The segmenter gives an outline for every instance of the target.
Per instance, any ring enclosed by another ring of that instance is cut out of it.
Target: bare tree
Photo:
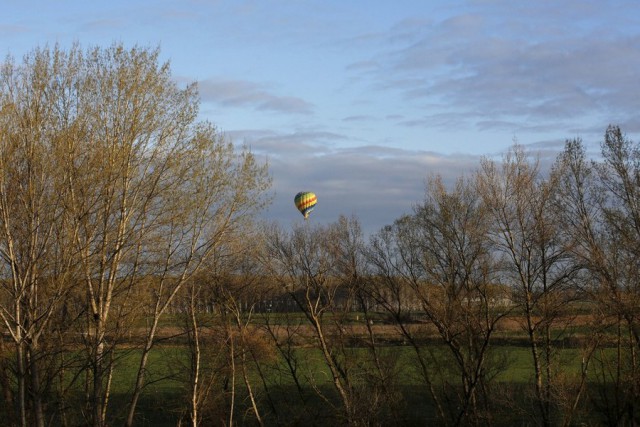
[[[416,330],[400,323],[401,330],[414,349],[424,378],[442,422],[457,425],[466,422],[476,424],[488,421],[490,400],[487,392],[492,368],[489,357],[491,339],[497,323],[506,312],[506,307],[498,307],[503,297],[492,276],[493,268],[487,237],[489,223],[486,209],[472,182],[460,179],[452,191],[447,191],[440,179],[436,177],[429,182],[424,203],[416,207],[415,215],[398,220],[385,240],[375,242],[371,261],[378,269],[373,271],[383,282],[386,292],[378,293],[377,300],[401,322],[407,322],[401,316],[408,303],[407,298],[417,304],[418,312],[427,319],[448,350],[450,357],[443,359],[421,343]],[[447,385],[454,384],[451,377],[445,374],[451,368],[460,382],[448,390]],[[434,370],[430,367],[432,363],[449,368]],[[456,402],[446,406],[445,401]]]
[[[594,336],[605,339],[612,334],[615,338],[615,357],[611,358],[600,345],[595,353],[592,365],[603,390],[599,399],[594,399],[595,407],[600,409],[610,425],[638,421],[637,401],[640,395],[640,385],[638,355],[640,348],[638,318],[639,289],[637,279],[639,271],[637,262],[640,237],[638,225],[640,216],[638,187],[640,172],[640,156],[638,146],[625,137],[617,126],[609,126],[602,144],[602,161],[588,161],[584,144],[579,140],[567,141],[564,152],[559,158],[557,167],[561,172],[565,212],[562,224],[573,239],[572,254],[589,273],[588,280],[584,281],[583,290],[596,305]]]
[[[351,252],[345,250],[349,233],[346,229],[353,226],[347,219],[342,220],[325,228],[311,225],[307,222],[303,225],[296,225],[290,233],[275,227],[267,233],[265,263],[267,270],[286,292],[304,315],[312,332],[312,336],[322,356],[323,361],[330,373],[332,384],[341,404],[338,412],[349,425],[357,425],[363,421],[362,407],[358,403],[358,393],[353,374],[353,359],[348,351],[345,339],[343,313],[353,310],[353,270],[346,277],[342,274],[349,270],[348,256]],[[327,404],[332,405],[331,400],[316,389],[320,396]]]
[[[249,373],[249,368],[264,358],[268,358],[268,347],[262,345],[263,341],[255,333],[256,327],[252,324],[254,307],[259,300],[261,276],[257,273],[254,252],[259,243],[259,236],[248,226],[226,236],[225,242],[217,246],[204,263],[198,274],[190,280],[186,289],[188,326],[187,328],[191,355],[190,374],[190,423],[195,426],[207,421],[200,415],[207,402],[207,398],[217,392],[211,382],[213,375],[202,375],[203,360],[212,359],[212,353],[227,361],[224,370],[228,379],[222,382],[228,385],[219,393],[228,399],[229,403],[227,412],[220,414],[220,422],[235,425],[237,384],[241,380],[251,404],[251,411],[259,425],[263,424],[262,413],[258,405],[255,387]],[[204,349],[205,335],[218,337],[217,348]]]
[[[302,419],[313,419],[313,405],[308,405],[310,392],[305,386],[306,363],[309,359],[304,357],[304,353],[299,351],[300,347],[307,341],[306,335],[306,321],[300,318],[296,308],[291,307],[291,301],[276,290],[265,295],[265,299],[277,294],[279,302],[284,302],[283,306],[273,312],[265,310],[257,316],[263,324],[261,329],[270,340],[275,350],[278,359],[282,360],[282,363],[275,363],[264,366],[259,364],[263,386],[270,399],[277,391],[286,389],[289,382],[293,382],[295,393],[288,393],[282,392],[273,398],[279,405],[271,404],[272,409],[279,420],[282,412],[286,413],[287,421],[282,424],[303,423]],[[270,281],[264,277],[263,281]],[[275,289],[280,289],[279,284]]]
[[[564,310],[573,295],[566,290],[577,269],[570,261],[567,248],[560,240],[558,222],[554,216],[553,206],[556,177],[552,175],[549,180],[542,180],[537,162],[531,162],[522,148],[515,145],[506,155],[501,165],[489,160],[484,160],[479,175],[480,191],[491,214],[493,222],[491,238],[497,253],[501,255],[502,272],[505,282],[512,284],[514,291],[514,300],[524,311],[523,328],[527,334],[532,356],[535,379],[535,393],[541,421],[544,425],[553,425],[552,394],[554,374],[553,345],[552,329],[559,317],[566,314]]]

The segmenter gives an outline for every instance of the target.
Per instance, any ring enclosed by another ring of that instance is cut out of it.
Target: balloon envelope
[[[312,192],[300,192],[294,197],[294,202],[296,207],[301,213],[306,220],[310,213],[314,208],[317,202],[317,196]]]

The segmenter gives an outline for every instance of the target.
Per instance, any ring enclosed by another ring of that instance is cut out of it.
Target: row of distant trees
[[[157,377],[149,378],[160,344],[173,343],[185,351],[167,374],[183,385],[175,420],[193,425],[340,423],[352,425],[389,425],[429,419],[448,425],[500,424],[517,420],[543,425],[568,425],[592,417],[611,425],[638,423],[640,394],[640,291],[638,277],[640,238],[640,148],[613,126],[606,129],[600,157],[590,161],[581,140],[568,141],[550,171],[545,171],[517,145],[499,161],[483,159],[476,171],[448,187],[437,176],[429,178],[424,199],[413,210],[365,241],[356,218],[341,218],[325,227],[307,222],[289,228],[257,223],[255,214],[268,203],[269,172],[247,149],[237,149],[208,123],[197,122],[198,102],[196,87],[177,88],[167,64],[158,63],[158,50],[111,48],[36,49],[19,64],[9,57],[0,68],[0,384],[4,422],[14,426],[143,424],[140,403]],[[517,389],[496,379],[509,365],[498,344],[507,321],[515,322],[531,357],[531,380]],[[125,360],[136,365],[127,396],[112,396],[112,384]],[[297,308],[282,314],[256,309],[261,302],[283,297]],[[579,361],[567,370],[561,351],[570,330]],[[405,384],[409,375],[414,386],[409,397]],[[392,336],[402,347],[388,345]]]

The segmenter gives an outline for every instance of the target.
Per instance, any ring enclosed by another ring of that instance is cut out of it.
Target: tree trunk
[[[198,396],[199,390],[200,370],[201,356],[200,339],[196,314],[196,309],[194,305],[193,296],[194,291],[192,291],[192,298],[190,310],[190,326],[193,335],[192,342],[192,348],[191,381],[190,415],[192,427],[197,427],[199,420],[199,404],[200,404]]]
[[[37,351],[33,346],[37,347],[37,343],[33,342],[28,351],[29,359],[29,365],[31,384],[31,390],[34,420],[35,427],[44,427],[45,423],[42,402],[40,378],[39,368],[36,356]]]
[[[99,318],[94,321],[95,333],[93,340],[93,348],[94,354],[92,358],[92,371],[93,381],[90,400],[92,411],[92,422],[94,427],[103,427],[105,424],[105,420],[103,417],[105,408],[104,403],[104,339],[103,341],[104,333],[102,323]]]
[[[548,415],[543,383],[543,372],[540,358],[541,358],[538,346],[536,334],[533,323],[534,322],[529,301],[531,295],[527,295],[526,310],[527,331],[529,338],[529,343],[533,361],[535,380],[535,392],[542,418],[542,424],[545,426],[550,426],[550,422]]]
[[[127,418],[125,425],[127,427],[132,427],[134,423],[134,417],[138,401],[143,389],[145,372],[150,352],[153,347],[153,343],[159,319],[156,315],[153,320],[151,328],[147,336],[145,347],[143,348],[133,393],[130,402]]]
[[[16,344],[16,361],[18,389],[17,406],[21,427],[28,427],[27,421],[26,404],[26,378],[24,354],[24,344],[20,342]]]

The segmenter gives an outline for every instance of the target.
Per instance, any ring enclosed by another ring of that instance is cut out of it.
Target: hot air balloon
[[[314,208],[317,202],[317,196],[312,192],[299,192],[294,199],[295,206],[299,210],[306,220],[311,212]]]

